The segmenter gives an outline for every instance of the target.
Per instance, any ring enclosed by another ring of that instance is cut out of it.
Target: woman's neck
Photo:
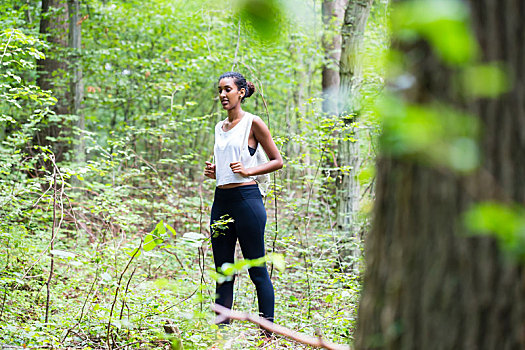
[[[242,118],[244,114],[244,112],[240,106],[240,105],[235,108],[230,110],[228,110],[228,119],[230,123],[231,123],[236,120]]]

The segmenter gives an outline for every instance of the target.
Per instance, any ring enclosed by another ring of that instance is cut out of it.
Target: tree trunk
[[[483,61],[504,62],[514,80],[512,91],[491,99],[476,99],[463,104],[466,111],[478,117],[485,131],[480,144],[483,162],[475,174],[461,176],[453,172],[422,164],[409,157],[388,155],[384,148],[378,161],[376,202],[373,227],[367,239],[366,272],[362,299],[360,305],[356,343],[356,349],[525,349],[525,277],[522,266],[504,256],[492,237],[466,236],[462,223],[462,215],[472,203],[482,200],[495,200],[525,204],[525,52],[524,3],[520,0],[470,0],[474,29],[480,42]],[[426,103],[438,100],[459,108],[460,100],[455,91],[452,70],[443,66],[427,43],[419,41],[407,47],[401,47],[416,83],[405,96],[409,103]]]
[[[322,18],[325,29],[323,37],[323,45],[325,56],[325,61],[322,72],[323,109],[323,112],[333,115],[338,115],[338,99],[340,79],[339,74],[339,63],[341,55],[341,29],[343,22],[344,13],[349,0],[324,0],[322,4]]]
[[[340,249],[341,258],[352,257],[352,265],[355,269],[359,266],[354,263],[361,255],[360,243],[362,239],[360,231],[355,219],[359,208],[360,193],[357,175],[360,164],[359,152],[358,131],[354,124],[360,109],[359,102],[359,91],[362,79],[360,58],[364,32],[372,4],[372,0],[361,1],[357,0],[350,0],[346,8],[342,30],[343,41],[340,62],[340,87],[339,94],[341,103],[340,114],[346,124],[341,133],[338,144],[338,151],[339,165],[344,168],[340,173],[338,181],[337,226],[343,237],[351,237],[350,246]]]
[[[80,109],[84,94],[84,87],[82,77],[81,52],[81,26],[82,20],[80,19],[79,0],[68,0],[69,24],[69,34],[68,39],[69,47],[72,51],[72,53],[69,57],[70,83],[70,99],[69,104],[70,114],[78,115],[77,126],[81,134],[78,142],[75,147],[75,156],[77,162],[85,162],[85,149],[84,138],[82,133],[85,129],[85,119],[83,114]]]
[[[361,63],[363,38],[368,18],[373,0],[350,0],[345,10],[344,21],[342,29],[342,51],[340,61],[340,97],[341,111],[343,115],[353,115],[359,111],[359,89],[361,85],[362,76],[361,71],[362,64]]]
[[[62,85],[67,68],[67,64],[62,51],[61,53],[55,48],[66,48],[68,43],[68,9],[66,0],[42,0],[42,4],[40,26],[40,33],[45,35],[52,48],[46,55],[46,59],[37,61],[37,85],[44,90],[52,90],[54,95],[57,99],[57,103],[55,106],[55,113],[59,115],[64,115],[69,113],[68,95],[64,92],[67,91]],[[65,133],[63,133],[64,126],[59,123],[49,121],[36,136],[35,142],[39,145],[44,146],[51,146],[57,161],[61,160],[68,147],[67,143],[56,140]]]

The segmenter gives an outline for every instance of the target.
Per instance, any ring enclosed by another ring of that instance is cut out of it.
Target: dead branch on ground
[[[287,337],[300,343],[316,347],[332,350],[350,350],[350,346],[333,343],[325,340],[320,337],[315,337],[302,333],[297,332],[286,327],[276,324],[261,317],[247,313],[235,311],[229,309],[216,303],[212,308],[218,315],[224,317],[224,319],[232,319],[251,322],[258,325],[265,330]]]

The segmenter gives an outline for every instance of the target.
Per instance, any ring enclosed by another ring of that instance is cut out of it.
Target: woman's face
[[[224,109],[228,110],[236,108],[240,104],[246,90],[243,88],[239,90],[236,85],[233,78],[227,77],[229,78],[224,78],[219,81],[218,91],[219,95],[220,101]]]

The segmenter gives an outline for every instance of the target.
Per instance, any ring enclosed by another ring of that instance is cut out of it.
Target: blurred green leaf
[[[177,338],[172,339],[171,344],[171,350],[182,350],[184,349],[182,339],[175,337]]]
[[[491,98],[496,97],[503,93],[507,92],[511,87],[510,79],[504,68],[496,64],[493,63],[489,64],[482,64],[466,67],[461,74],[460,79],[461,79],[460,84],[465,95],[473,97],[484,97]]]
[[[285,262],[283,254],[274,253],[270,253],[260,258],[254,259],[244,259],[236,261],[234,264],[229,263],[225,263],[221,266],[220,271],[223,275],[227,276],[231,276],[241,271],[246,270],[252,267],[261,266],[268,262],[272,263],[278,271],[283,271],[285,268]]]
[[[411,157],[430,164],[445,166],[460,172],[468,172],[474,170],[479,164],[479,152],[477,144],[477,139],[479,132],[479,123],[477,119],[456,110],[448,106],[439,104],[425,105],[405,104],[401,99],[391,96],[385,96],[378,104],[379,112],[383,117],[384,132],[381,138],[381,143],[385,152],[394,156]]]
[[[463,65],[470,62],[477,56],[478,50],[477,42],[474,35],[471,30],[468,22],[469,16],[469,12],[465,4],[456,0],[443,0],[441,1],[406,1],[396,5],[393,11],[392,22],[394,34],[401,40],[406,41],[412,41],[421,37],[427,40],[444,62],[453,65]]]
[[[486,235],[495,237],[503,250],[515,258],[525,260],[525,208],[516,205],[512,206],[500,203],[492,202],[483,202],[475,205],[464,214],[464,221],[466,226],[473,234]]]
[[[156,280],[155,281],[154,283],[157,287],[162,288],[168,285],[169,284],[169,280],[165,278],[160,278]]]
[[[284,256],[281,254],[276,253],[272,253],[266,256],[266,260],[267,262],[271,262],[275,267],[276,269],[280,271],[284,271],[285,267],[285,263]]]
[[[375,167],[371,165],[362,168],[361,169],[358,174],[358,179],[360,184],[366,184],[371,182],[375,176]]]
[[[279,36],[283,18],[284,18],[283,4],[278,0],[239,0],[237,4],[237,10],[243,22],[250,24],[261,38],[267,40],[276,40]]]

